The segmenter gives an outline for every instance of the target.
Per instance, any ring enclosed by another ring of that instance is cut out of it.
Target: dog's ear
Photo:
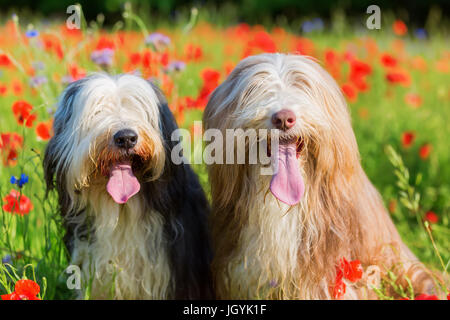
[[[359,166],[359,154],[356,139],[351,124],[350,113],[341,89],[331,75],[316,62],[312,59],[307,58],[300,56],[291,56],[292,58],[300,61],[304,67],[303,69],[298,68],[294,74],[294,79],[298,87],[302,88],[307,87],[308,91],[322,111],[328,125],[324,127],[324,131],[316,137],[316,144],[321,147],[311,148],[316,150],[314,157],[315,158],[317,167],[324,168],[330,177],[335,177],[343,174],[348,177],[353,174]]]
[[[91,77],[86,77],[84,78],[70,83],[61,95],[59,100],[57,109],[55,115],[53,126],[55,136],[60,135],[71,119],[74,111],[74,107],[78,94],[81,90],[84,85]]]
[[[160,121],[159,123],[160,127],[160,131],[163,137],[164,141],[167,145],[170,151],[171,151],[174,145],[175,145],[175,141],[171,141],[171,135],[174,130],[178,129],[178,126],[172,113],[169,108],[167,100],[161,90],[157,86],[152,83],[150,83],[157,97],[158,101],[158,106],[160,117]]]
[[[64,180],[61,168],[57,168],[65,161],[62,161],[63,155],[61,151],[63,146],[67,142],[64,138],[64,132],[70,121],[73,113],[74,103],[77,98],[78,93],[88,78],[83,78],[83,79],[73,82],[64,90],[59,99],[59,100],[53,123],[53,130],[54,134],[47,146],[45,151],[43,164],[44,168],[44,176],[47,188],[47,193],[55,187],[55,177],[57,185],[62,185]]]

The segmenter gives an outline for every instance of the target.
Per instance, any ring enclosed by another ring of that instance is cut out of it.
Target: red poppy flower
[[[369,87],[368,83],[366,81],[366,76],[370,74],[371,74],[372,70],[371,66],[368,64],[353,57],[354,58],[349,58],[350,66],[350,70],[349,79],[356,88],[360,91],[367,91]]]
[[[398,70],[400,71],[395,71],[387,73],[386,76],[386,80],[393,84],[400,84],[404,86],[409,86],[411,82],[411,78],[409,74],[405,71],[402,71]]]
[[[276,51],[276,47],[275,43],[267,32],[263,31],[259,31],[255,33],[254,37],[251,41],[247,42],[249,47],[258,49],[264,52],[271,53],[277,52]]]
[[[307,38],[301,37],[300,36],[295,42],[294,52],[298,54],[310,56],[314,56],[314,45],[313,41]]]
[[[340,63],[340,59],[337,52],[331,49],[329,49],[325,51],[325,53],[324,58],[326,67],[333,77],[333,78],[338,79],[340,76],[340,69],[341,65]]]
[[[64,53],[59,39],[57,36],[50,34],[44,34],[40,37],[43,41],[45,50],[50,52],[53,51],[57,56],[60,60],[64,57]]]
[[[352,282],[356,282],[361,279],[363,274],[363,270],[361,264],[358,260],[348,261],[344,258],[342,258],[338,266],[336,266],[336,276],[334,285],[332,288],[332,294],[335,299],[339,299],[345,294],[346,290],[346,285],[343,280],[344,278]]]
[[[351,58],[350,65],[351,70],[350,73],[352,74],[359,75],[363,76],[371,74],[372,70],[372,67],[368,64],[364,62],[354,58],[352,60]]]
[[[212,92],[218,85],[219,83],[220,74],[218,71],[211,69],[206,69],[202,72],[203,84],[196,102],[197,106],[198,107],[202,107],[206,106],[207,100],[209,96]]]
[[[29,213],[33,208],[33,204],[32,204],[30,199],[16,190],[12,189],[9,194],[4,197],[2,201],[7,202],[3,205],[3,209],[7,212],[14,213],[16,213],[22,216]]]
[[[138,65],[141,61],[141,57],[140,53],[136,52],[138,53],[131,53],[129,57],[129,60],[132,65]]]
[[[166,95],[167,96],[172,96],[172,91],[174,87],[174,83],[171,78],[166,75],[163,74],[161,88]]]
[[[339,61],[339,57],[337,53],[337,52],[332,49],[327,49],[325,52],[325,60],[326,64],[330,65],[334,65],[338,63]]]
[[[104,36],[101,36],[95,48],[95,50],[111,49],[114,49],[115,47],[114,41],[111,40]]]
[[[408,29],[406,25],[403,21],[399,20],[396,20],[393,25],[392,27],[395,34],[399,36],[402,36],[406,34]]]
[[[161,60],[161,65],[165,67],[167,67],[169,62],[169,56],[167,52],[166,52],[162,54],[161,58],[160,62]]]
[[[12,66],[12,63],[8,55],[4,54],[0,54],[0,66],[3,66],[8,67]]]
[[[422,103],[422,99],[420,95],[419,94],[411,93],[407,93],[405,96],[405,103],[415,108],[419,108]]]
[[[22,146],[23,140],[22,136],[16,133],[2,133],[0,136],[0,154],[2,159],[5,166],[13,166],[17,163],[18,149]]]
[[[382,63],[384,67],[395,67],[397,64],[397,59],[396,59],[391,55],[386,53],[381,56],[381,63]]]
[[[184,104],[186,108],[193,108],[197,107],[197,103],[196,99],[194,99],[191,97],[188,96],[184,98],[185,102]]]
[[[82,37],[82,33],[80,29],[75,29],[77,28],[71,29],[69,29],[65,24],[60,27],[61,32],[64,36],[68,36],[76,38],[78,38]]]
[[[32,105],[25,101],[21,100],[16,102],[15,102],[12,107],[12,111],[19,125],[23,125],[24,124],[28,127],[32,127],[33,123],[36,118],[36,114],[31,114],[32,106]]]
[[[7,86],[3,84],[0,84],[0,96],[5,96],[7,92]]]
[[[48,122],[41,122],[37,124],[36,129],[36,133],[39,139],[44,140],[48,140],[50,139],[52,135],[51,132],[52,126],[52,122],[50,121]]]
[[[355,282],[361,279],[363,272],[363,270],[361,264],[359,260],[348,261],[344,258],[342,258],[340,264],[339,268],[343,273],[343,277],[352,282]]]
[[[368,90],[369,89],[369,85],[366,80],[366,76],[356,74],[352,74],[349,79],[351,82],[355,87],[357,89],[362,92],[364,92]]]
[[[21,81],[17,79],[14,79],[12,82],[12,89],[15,96],[20,96],[23,92],[23,85]]]
[[[419,294],[421,295],[416,296],[415,299],[416,300],[439,300],[437,296],[435,295]]]
[[[431,152],[432,148],[432,145],[428,143],[427,143],[423,145],[422,145],[419,150],[419,156],[424,160],[426,160],[429,156]]]
[[[31,280],[25,279],[21,280],[18,280],[15,285],[15,290],[13,293],[1,296],[2,300],[41,300],[37,297],[38,293],[39,295],[40,289],[39,285],[35,282]]]
[[[333,298],[335,299],[339,299],[345,294],[346,290],[346,284],[340,279],[341,280],[337,280],[334,287],[333,288]]]
[[[203,56],[203,51],[201,47],[199,46],[195,46],[192,44],[187,44],[184,50],[185,54],[185,60],[188,61],[194,60],[195,61],[199,61]]]
[[[352,102],[356,102],[358,93],[355,87],[352,83],[346,83],[342,85],[342,88],[341,88],[345,95],[351,103]]]
[[[194,60],[198,61],[199,60],[203,57],[203,52],[202,48],[198,46],[198,47],[195,48],[194,55]]]
[[[144,68],[149,68],[152,62],[152,53],[148,50],[144,52],[142,56],[142,64]]]
[[[61,45],[58,41],[58,43],[56,43],[55,48],[55,52],[57,56],[60,60],[64,57],[64,53]]]
[[[415,133],[411,131],[407,131],[402,134],[402,143],[403,147],[408,148],[412,145],[415,139]]]
[[[447,296],[447,300],[450,300],[450,292]]]
[[[213,86],[215,87],[218,82],[220,77],[220,73],[218,71],[211,69],[204,69],[202,72],[202,79],[204,80],[204,84],[205,84],[209,87]]]
[[[23,140],[23,139],[19,134],[15,133],[2,133],[0,136],[0,150],[4,149],[5,148],[16,148],[21,147]]]
[[[243,36],[249,33],[251,28],[249,27],[251,26],[246,23],[239,23],[235,28],[235,32],[237,36]]]
[[[86,75],[86,71],[75,64],[71,64],[68,68],[69,69],[69,73],[74,81],[84,78]]]
[[[431,223],[438,223],[439,219],[439,216],[435,213],[433,211],[430,211],[426,212],[425,216],[425,220]]]

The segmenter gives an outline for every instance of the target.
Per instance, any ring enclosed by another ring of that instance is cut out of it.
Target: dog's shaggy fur
[[[340,89],[328,73],[310,58],[297,55],[263,54],[246,58],[232,71],[227,80],[214,91],[204,113],[205,129],[216,128],[225,133],[225,129],[272,129],[271,116],[283,108],[294,112],[297,120],[294,127],[280,134],[280,139],[299,138],[303,143],[298,159],[305,186],[305,193],[298,205],[290,206],[277,200],[269,191],[270,176],[260,175],[260,166],[244,164],[215,164],[208,166],[212,193],[212,213],[211,218],[213,245],[215,256],[213,260],[213,278],[218,298],[244,299],[255,298],[297,299],[328,299],[334,297],[330,292],[336,276],[336,266],[342,257],[360,260],[365,269],[381,275],[389,268],[411,279],[416,292],[430,292],[435,286],[429,273],[403,243],[383,204],[381,197],[368,179],[361,166],[357,145],[346,104]],[[348,287],[344,298],[376,298],[375,293],[366,286]],[[367,272],[362,282],[369,282]]]
[[[47,146],[44,162],[45,175],[49,191],[55,187],[59,196],[59,204],[66,232],[65,241],[73,263],[81,266],[84,276],[84,287],[81,293],[90,288],[92,298],[100,299],[113,297],[119,299],[164,299],[168,298],[189,299],[210,298],[212,293],[210,286],[210,265],[211,253],[206,220],[209,209],[207,201],[196,176],[188,165],[174,165],[169,157],[175,144],[169,138],[177,126],[162,94],[157,87],[138,77],[130,75],[112,76],[104,74],[96,74],[70,84],[62,94],[54,121],[54,135]],[[131,162],[133,171],[141,186],[140,192],[123,204],[117,204],[105,190],[111,166],[120,161]],[[137,145],[131,150],[124,151],[114,145],[113,135],[121,129],[131,129],[138,133]]]

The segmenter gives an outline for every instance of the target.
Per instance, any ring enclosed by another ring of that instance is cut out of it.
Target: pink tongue
[[[278,171],[272,177],[270,185],[270,190],[275,197],[281,201],[289,205],[294,205],[298,203],[303,195],[304,191],[304,184],[303,179],[300,173],[298,161],[296,155],[296,143],[291,144],[280,144],[278,152]]]
[[[122,204],[125,203],[134,195],[140,190],[140,185],[137,179],[134,175],[132,171],[131,165],[128,163],[120,163],[114,165],[111,170],[109,180],[106,187],[107,190],[116,203]]]

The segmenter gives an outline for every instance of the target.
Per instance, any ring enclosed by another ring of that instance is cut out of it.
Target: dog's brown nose
[[[273,125],[278,129],[283,130],[287,130],[291,128],[295,125],[296,119],[296,117],[293,111],[287,109],[283,109],[279,111],[272,115],[272,119],[271,120]]]
[[[113,138],[116,146],[122,149],[126,149],[127,150],[132,148],[136,145],[138,138],[138,137],[137,133],[130,129],[119,130],[114,136]]]

